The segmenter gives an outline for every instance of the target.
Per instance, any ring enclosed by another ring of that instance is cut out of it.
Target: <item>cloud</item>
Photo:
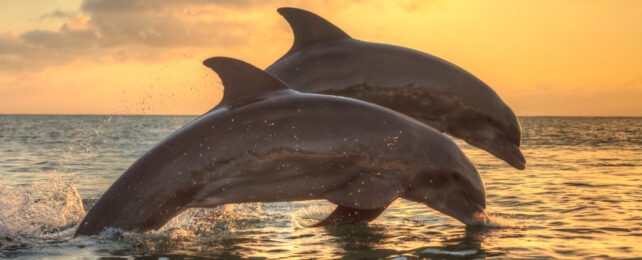
[[[154,1],[142,0],[85,0],[81,6],[82,11],[92,13],[124,12],[156,11],[169,8],[179,8],[189,6],[199,6],[212,5],[224,7],[241,8],[255,7],[271,3],[274,1],[258,0],[184,0],[180,1],[170,0],[158,0]]]
[[[97,36],[96,31],[87,28],[87,18],[81,15],[77,15],[61,26],[59,30],[55,31],[43,30],[34,30],[19,34],[11,32],[0,34],[0,71],[11,72],[27,69],[38,69],[46,67],[50,65],[58,65],[70,62],[80,57],[87,57],[87,54],[96,53]]]
[[[101,60],[103,56],[113,56],[118,62],[128,57],[154,56],[165,57],[162,53],[172,49],[189,47],[196,48],[208,48],[236,46],[245,41],[246,35],[255,21],[249,18],[233,17],[234,14],[224,13],[226,7],[236,8],[245,5],[251,5],[259,1],[211,1],[195,0],[177,1],[161,0],[157,1],[121,0],[85,0],[82,5],[79,14],[57,10],[42,16],[42,18],[67,18],[66,22],[57,30],[33,30],[21,34],[9,33],[0,34],[0,70],[38,69],[53,65],[58,65],[81,59],[94,61]],[[57,58],[38,58],[44,56]],[[156,54],[150,54],[153,50]]]
[[[234,13],[226,12],[228,8],[237,8],[262,6],[270,1],[246,0],[186,0],[182,1],[164,0],[151,1],[141,0],[86,0],[82,3],[81,10],[91,16],[88,24],[100,35],[99,44],[107,47],[131,44],[170,48],[175,47],[190,47],[229,46],[243,42],[245,34],[256,21],[252,19],[244,19],[240,17],[234,17]]]
[[[89,22],[91,27],[99,36],[97,43],[102,46],[108,47],[125,45],[129,44],[144,45],[156,47],[194,47],[223,45],[227,46],[242,41],[241,32],[249,25],[243,22],[229,21],[219,18],[180,17],[176,15],[163,13],[144,14],[136,13],[127,13],[121,14],[115,20],[112,14],[94,14]]]
[[[23,42],[28,44],[33,47],[40,47],[51,50],[70,49],[86,49],[92,47],[96,42],[97,37],[94,31],[90,30],[78,31],[73,31],[65,29],[57,32],[36,30],[27,32],[20,36],[20,38]]]
[[[57,9],[53,11],[53,12],[45,14],[40,17],[40,20],[53,19],[66,19],[71,18],[75,16],[76,12],[70,11],[65,11],[58,9]]]
[[[11,54],[20,53],[24,51],[25,47],[20,40],[18,35],[16,33],[8,32],[0,35],[0,55],[7,55]]]

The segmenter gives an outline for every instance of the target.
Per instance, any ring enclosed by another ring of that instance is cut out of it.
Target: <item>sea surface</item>
[[[520,117],[523,133],[522,149],[528,162],[526,171],[519,171],[478,149],[456,141],[478,168],[486,185],[491,226],[468,228],[458,222],[423,205],[399,199],[370,225],[350,225],[321,228],[304,228],[310,219],[321,218],[332,210],[332,204],[322,201],[242,204],[206,210],[191,210],[180,215],[158,231],[139,234],[105,233],[101,236],[72,238],[77,224],[106,189],[139,157],[169,134],[195,118],[191,116],[122,116],[0,115],[0,257],[42,259],[96,258],[187,259],[212,258],[238,259],[245,258],[308,258],[448,259],[565,258],[576,259],[599,258],[642,258],[642,118],[540,117]]]

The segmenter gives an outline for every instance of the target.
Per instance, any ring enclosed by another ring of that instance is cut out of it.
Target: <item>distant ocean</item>
[[[308,216],[328,214],[332,209],[331,204],[322,201],[244,204],[209,210],[191,210],[179,216],[159,231],[140,234],[72,238],[76,225],[106,189],[141,155],[169,134],[194,118],[190,116],[130,116],[0,115],[0,257],[35,258],[103,257],[196,258],[203,257],[226,258],[389,258],[405,259],[424,258],[450,259],[471,258],[642,258],[642,118],[564,117],[519,117],[523,132],[522,149],[527,160],[527,170],[518,171],[483,151],[461,142],[456,141],[478,168],[487,187],[488,209],[493,225],[483,228],[467,228],[453,219],[413,202],[398,200],[370,225],[352,225],[323,228],[297,228]]]

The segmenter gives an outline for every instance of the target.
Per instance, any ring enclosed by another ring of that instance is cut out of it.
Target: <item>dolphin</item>
[[[444,60],[428,54],[399,46],[361,41],[352,38],[342,30],[316,14],[296,8],[281,8],[277,11],[288,21],[294,34],[294,41],[290,50],[265,70],[296,90],[303,92],[344,96],[371,102],[401,112],[490,153],[518,169],[524,169],[526,161],[519,148],[521,135],[519,123],[514,113],[490,87],[470,73],[455,65]]]
[[[220,104],[210,111],[179,129],[147,152],[125,171],[101,197],[81,222],[74,235],[96,235],[108,228],[137,232],[158,229],[176,215],[189,208],[209,208],[233,203],[293,201],[324,199],[338,205],[337,210],[316,226],[334,223],[350,223],[375,219],[391,202],[400,197],[419,202],[469,225],[483,224],[488,220],[485,213],[486,199],[485,185],[475,167],[451,139],[430,127],[402,114],[377,105],[349,98],[326,95],[301,93],[289,88],[282,82],[264,71],[239,60],[215,56],[203,62],[218,74],[224,86],[224,96]]]

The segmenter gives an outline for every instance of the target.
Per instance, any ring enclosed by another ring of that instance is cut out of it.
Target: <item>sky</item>
[[[235,0],[28,0],[1,0],[0,5],[0,114],[202,114],[216,105],[222,97],[222,87],[216,74],[202,65],[204,59],[214,56],[235,57],[265,69],[291,47],[293,36],[288,24],[275,10],[281,6],[299,7],[319,14],[356,39],[404,46],[437,56],[464,68],[491,86],[518,116],[642,116],[642,6],[642,1],[628,0],[613,1],[599,0],[486,0],[397,0],[321,0],[317,1]]]

